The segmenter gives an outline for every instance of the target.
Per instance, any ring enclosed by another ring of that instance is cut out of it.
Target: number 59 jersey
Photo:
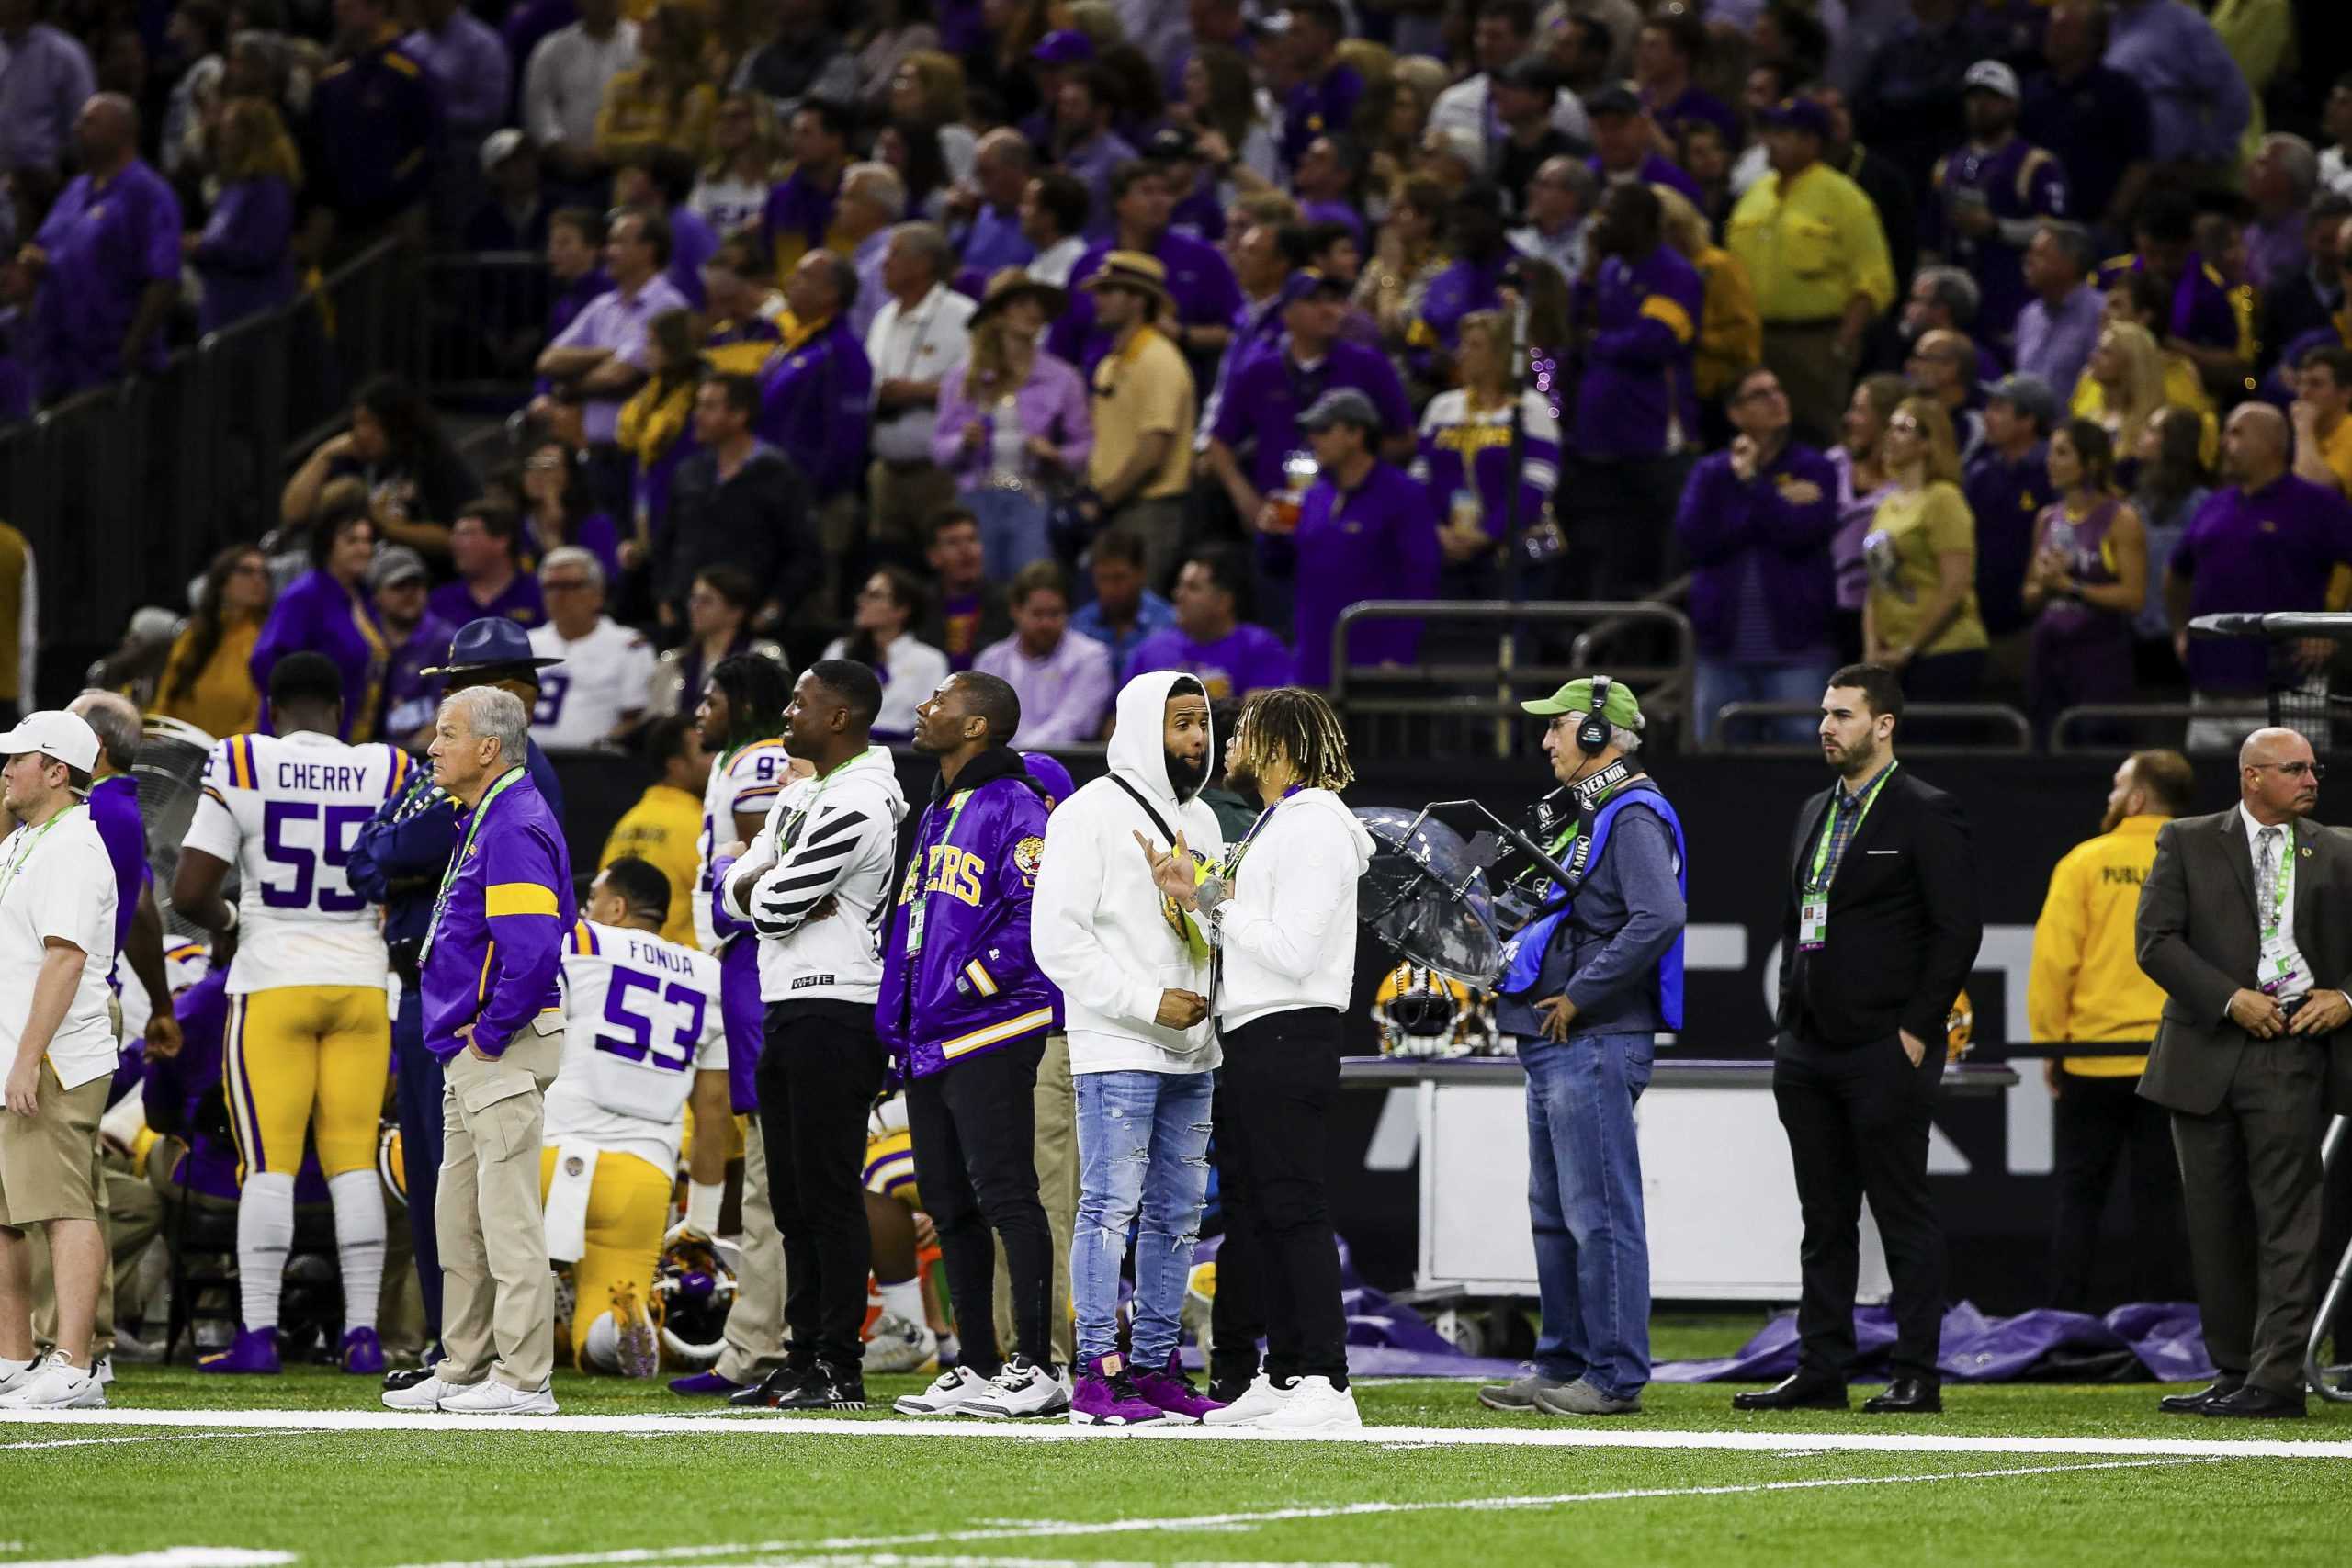
[[[682,1139],[683,1117],[697,1070],[725,1070],[728,1063],[718,960],[648,932],[580,921],[564,943],[566,1030],[559,1075],[545,1095],[544,1138],[550,1145],[567,1137],[582,1139],[602,1150],[637,1155],[664,1172],[675,1170]]]
[[[184,843],[237,868],[241,881],[237,951],[225,988],[233,996],[288,987],[382,986],[389,964],[377,909],[350,887],[346,867],[357,834],[376,810],[407,785],[415,763],[389,743],[348,745],[331,736],[301,730],[284,737],[248,733],[216,744]]]

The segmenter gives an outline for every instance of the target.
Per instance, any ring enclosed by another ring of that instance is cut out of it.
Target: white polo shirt
[[[865,345],[875,388],[894,379],[936,384],[968,357],[968,322],[977,307],[970,299],[947,288],[939,283],[910,310],[893,297],[880,308],[866,333]],[[877,457],[899,462],[929,462],[937,411],[934,405],[906,405],[876,416],[870,436],[871,449]]]
[[[107,975],[115,960],[114,928],[118,898],[113,865],[86,806],[78,804],[38,829],[21,827],[0,841],[0,1064],[12,1063],[29,1016],[33,991],[51,937],[71,942],[85,954],[73,998],[48,1047],[47,1057],[63,1089],[71,1089],[115,1071],[118,1048],[108,1002]]]

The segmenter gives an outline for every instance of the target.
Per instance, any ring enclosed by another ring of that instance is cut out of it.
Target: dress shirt
[[[689,309],[687,301],[665,276],[657,275],[641,284],[633,295],[616,287],[591,302],[554,341],[553,346],[610,348],[623,362],[645,369],[647,325],[652,317],[666,310]],[[615,441],[622,398],[595,398],[583,404],[584,434],[593,445]]]
[[[639,63],[637,24],[623,18],[601,39],[576,23],[551,33],[534,49],[527,62],[523,88],[522,122],[534,141],[541,147],[565,145],[586,151],[594,147],[597,114],[607,85],[619,72]]]
[[[2019,373],[2041,376],[2052,389],[2070,389],[2080,378],[2102,325],[2103,296],[2086,281],[2053,305],[2040,297],[2027,303],[2018,318],[2015,345],[2015,367]]]
[[[505,121],[513,79],[512,66],[503,37],[460,5],[438,29],[417,28],[405,35],[401,50],[424,67],[439,92],[446,126],[454,134],[466,138],[481,137]]]
[[[2135,7],[2111,6],[2106,64],[2137,81],[2149,98],[2153,136],[2152,156],[2158,163],[2186,161],[2217,164],[2234,164],[2238,141],[2252,114],[2252,99],[2244,77],[2205,16],[2179,0],[2147,0]]]
[[[970,299],[938,283],[910,310],[896,297],[882,305],[866,333],[865,346],[876,389],[891,379],[938,383],[967,356],[967,324],[977,307]],[[904,404],[876,413],[870,445],[875,456],[889,462],[929,462],[937,411],[936,402]]]
[[[2286,874],[2286,861],[2294,854],[2297,841],[2294,823],[2271,826],[2258,822],[2241,801],[2238,807],[2253,874],[2258,931],[2268,931],[2276,896],[2267,897],[2262,834],[2274,834],[2270,872],[2273,878]],[[2293,954],[2295,971],[2309,975],[2295,940],[2294,899],[2291,896],[2277,906],[2278,939],[2287,953]]]
[[[32,166],[56,170],[73,144],[73,127],[83,104],[96,90],[93,68],[85,50],[71,35],[46,24],[36,23],[14,39],[0,37],[0,147],[9,167]]]

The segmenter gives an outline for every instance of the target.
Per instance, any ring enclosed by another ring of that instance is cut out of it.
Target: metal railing
[[[43,640],[56,650],[50,668],[80,671],[90,653],[110,647],[132,611],[143,603],[180,603],[187,583],[221,547],[255,536],[274,520],[285,468],[337,423],[350,388],[372,374],[414,367],[411,257],[397,241],[387,241],[354,257],[312,293],[213,333],[171,355],[162,371],[91,389],[0,433],[0,516],[23,533],[38,561]]]
[[[424,360],[424,378],[437,403],[510,409],[531,395],[537,357],[545,342],[551,288],[544,258],[530,252],[440,254],[425,258],[422,269],[422,329],[418,335]]]
[[[1904,707],[1902,749],[1905,755],[1960,755],[1995,752],[2024,754],[2034,750],[2032,727],[2025,715],[2011,705],[1988,703],[1906,703]],[[1818,723],[1820,709],[1816,704],[1742,701],[1724,705],[1718,709],[1710,750],[1736,750],[1742,756],[1816,758],[1821,754],[1818,740],[1725,742],[1724,731],[1745,720],[1803,719]],[[1951,738],[1950,728],[1966,725],[1972,733],[1966,739]],[[2007,735],[1987,737],[1981,732],[1987,728]]]
[[[2052,722],[2047,748],[2054,755],[2114,751],[2120,745],[2181,745],[2181,727],[2201,722],[2229,727],[2234,738],[2220,746],[2201,750],[2234,750],[2235,737],[2273,721],[2269,706],[2258,697],[2238,704],[2149,703],[2083,705],[2063,709]],[[2144,727],[2168,723],[2173,734],[2159,739],[2143,733]],[[2127,731],[2126,738],[2119,742],[2118,729]]]
[[[1484,754],[1505,760],[1534,750],[1534,729],[1518,706],[1521,698],[1546,695],[1563,682],[1591,671],[1611,648],[1631,645],[1627,662],[1609,662],[1606,672],[1641,691],[1650,735],[1672,734],[1687,748],[1695,734],[1690,700],[1696,647],[1688,617],[1668,606],[1641,602],[1485,602],[1375,600],[1356,603],[1341,612],[1332,631],[1331,699],[1348,726],[1351,744],[1420,755]],[[1366,622],[1414,620],[1423,625],[1422,661],[1414,667],[1349,666],[1349,634]],[[1494,654],[1490,660],[1467,659],[1463,635],[1492,627]]]

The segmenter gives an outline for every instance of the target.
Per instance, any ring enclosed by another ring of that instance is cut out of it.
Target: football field
[[[373,1382],[304,1368],[275,1380],[220,1380],[176,1369],[130,1368],[108,1411],[0,1420],[0,1479],[11,1506],[0,1529],[0,1565],[219,1568],[269,1564],[537,1568],[608,1563],[709,1568],[1114,1568],[1141,1565],[1625,1563],[1723,1564],[2290,1563],[2342,1562],[2342,1524],[2352,1516],[2352,1411],[2324,1407],[2307,1423],[2236,1424],[2157,1415],[2154,1386],[1950,1388],[1945,1416],[1896,1420],[1820,1413],[1770,1419],[1731,1413],[1728,1385],[1652,1386],[1641,1416],[1593,1423],[1506,1418],[1477,1408],[1469,1385],[1426,1381],[1360,1384],[1366,1431],[1300,1441],[1228,1432],[1081,1433],[1063,1424],[919,1423],[890,1416],[884,1403],[920,1379],[873,1379],[874,1412],[824,1416],[757,1416],[609,1380],[559,1375],[561,1416],[526,1422],[396,1414],[377,1404]]]

